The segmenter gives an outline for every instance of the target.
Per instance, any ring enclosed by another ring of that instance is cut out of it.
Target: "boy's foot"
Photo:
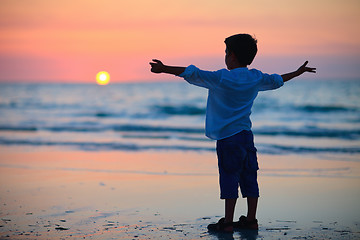
[[[225,218],[221,218],[217,223],[213,224],[209,224],[208,226],[208,230],[214,232],[232,233],[233,233],[233,222],[231,222],[225,223]]]
[[[248,222],[247,217],[243,216],[241,216],[238,222],[234,222],[233,225],[234,228],[241,229],[254,230],[258,230],[258,223],[257,219],[256,219],[249,221]]]

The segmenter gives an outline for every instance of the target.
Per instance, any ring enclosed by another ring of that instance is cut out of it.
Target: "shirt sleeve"
[[[264,73],[262,77],[261,84],[259,90],[262,91],[271,90],[279,88],[284,85],[284,84],[283,80],[281,76],[277,74],[266,74]]]
[[[181,77],[191,84],[209,89],[213,88],[217,85],[219,84],[221,77],[221,70],[217,71],[207,71],[201,70],[195,66],[191,65],[186,68],[184,72],[179,75],[179,77]]]

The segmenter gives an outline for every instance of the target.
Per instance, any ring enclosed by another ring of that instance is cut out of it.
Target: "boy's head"
[[[236,34],[225,39],[226,48],[229,53],[233,53],[238,61],[241,65],[250,65],[255,57],[255,56],[257,52],[257,40],[250,35],[248,34]]]

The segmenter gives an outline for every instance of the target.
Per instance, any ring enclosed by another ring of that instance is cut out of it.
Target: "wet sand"
[[[216,235],[208,233],[206,226],[210,223],[217,221],[223,214],[223,203],[219,198],[216,158],[214,153],[204,152],[179,152],[175,151],[153,152],[87,152],[42,148],[35,150],[14,147],[0,148],[0,239],[331,239],[360,239],[360,167],[357,161],[336,161],[324,159],[312,159],[308,157],[263,155],[259,155],[260,168],[259,179],[261,196],[259,202],[258,217],[260,226],[258,232],[236,232],[232,235]],[[236,218],[245,213],[245,199],[239,199],[236,214]]]

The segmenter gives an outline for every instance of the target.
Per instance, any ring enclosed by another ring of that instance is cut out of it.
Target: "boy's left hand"
[[[305,72],[309,72],[316,73],[316,68],[307,67],[306,64],[307,66],[308,62],[307,60],[303,65],[299,67],[297,71],[299,74],[300,75],[304,73]]]

